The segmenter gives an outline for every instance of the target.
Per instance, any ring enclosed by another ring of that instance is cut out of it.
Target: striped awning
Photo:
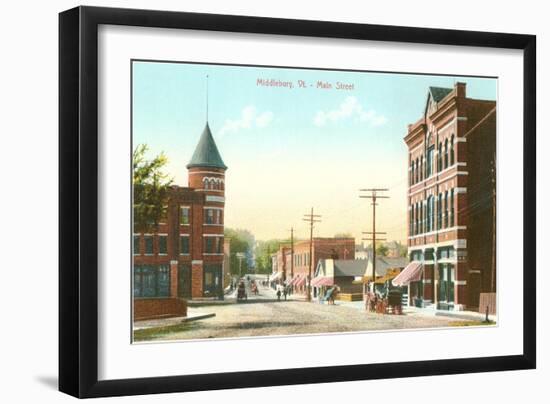
[[[406,266],[401,273],[394,278],[392,282],[393,286],[403,286],[407,285],[411,282],[419,281],[421,279],[422,271],[422,262],[413,261]]]
[[[272,282],[282,278],[282,272],[278,272],[276,273],[271,275],[270,278],[270,282]]]
[[[331,286],[334,285],[334,280],[332,277],[320,276],[319,276],[311,280],[311,285],[315,287],[327,286]]]
[[[296,275],[293,281],[293,286],[300,286],[305,285],[306,281],[306,275],[301,274],[297,274],[299,275]]]

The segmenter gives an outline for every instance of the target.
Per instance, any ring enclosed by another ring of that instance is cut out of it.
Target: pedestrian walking
[[[284,300],[286,301],[287,299],[288,289],[289,288],[285,286],[283,290]]]

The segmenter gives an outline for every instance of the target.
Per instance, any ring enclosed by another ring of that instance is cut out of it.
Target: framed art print
[[[191,13],[80,7],[60,13],[60,390],[78,397],[92,397],[535,368],[535,36]]]

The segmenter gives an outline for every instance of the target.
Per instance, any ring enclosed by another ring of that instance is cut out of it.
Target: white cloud
[[[236,132],[242,129],[263,128],[269,125],[273,119],[273,113],[270,111],[266,111],[259,113],[255,107],[250,105],[243,108],[241,115],[238,119],[230,120],[226,120],[220,131],[220,135]]]
[[[257,126],[261,128],[268,126],[271,122],[273,118],[273,114],[270,110],[265,112],[261,113],[255,120]]]
[[[325,125],[328,123],[335,123],[342,120],[355,118],[360,122],[368,124],[371,126],[379,126],[384,124],[387,122],[387,118],[373,110],[365,110],[356,97],[350,96],[343,101],[337,109],[326,111],[318,111],[315,116],[313,121],[316,126],[320,127]]]

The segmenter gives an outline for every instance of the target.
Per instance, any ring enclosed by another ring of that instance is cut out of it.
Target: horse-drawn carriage
[[[381,314],[402,314],[402,296],[401,292],[397,289],[389,289],[385,295],[380,295],[376,293],[370,292],[367,293],[365,299],[365,307],[367,311],[375,312]]]
[[[244,282],[245,281],[241,281],[238,286],[237,291],[237,300],[247,300],[247,296],[246,289]]]

